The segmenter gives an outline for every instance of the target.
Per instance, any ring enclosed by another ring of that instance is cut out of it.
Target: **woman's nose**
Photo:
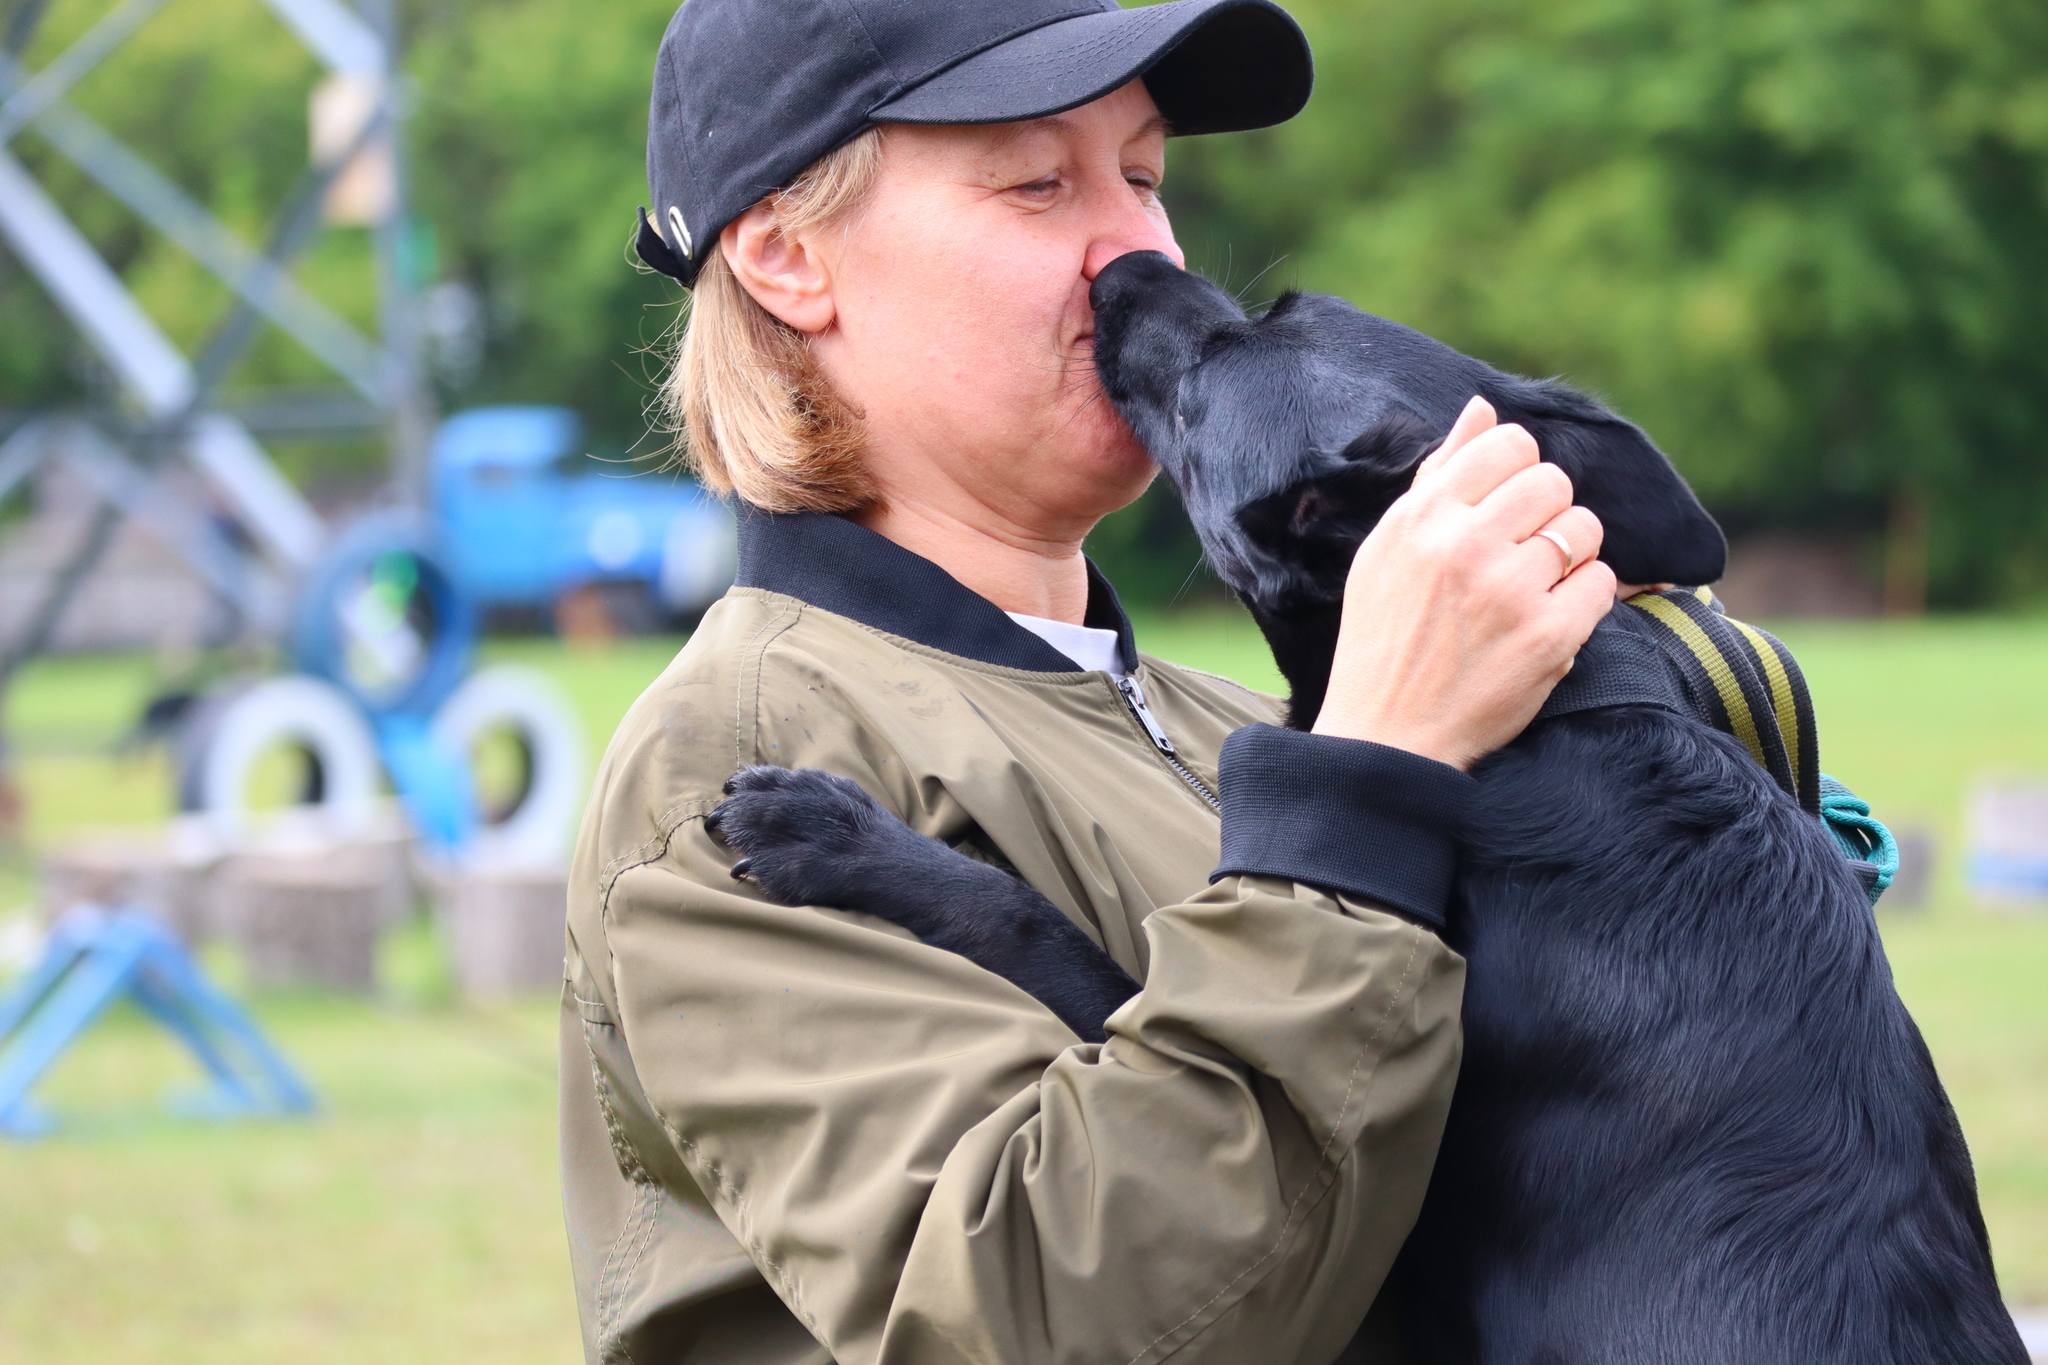
[[[1133,192],[1125,197],[1099,226],[1084,256],[1083,271],[1085,279],[1092,284],[1100,272],[1112,261],[1132,252],[1149,250],[1164,253],[1179,267],[1185,268],[1184,256],[1163,213],[1147,206]]]

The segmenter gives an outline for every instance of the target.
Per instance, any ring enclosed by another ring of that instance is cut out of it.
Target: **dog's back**
[[[1893,988],[1867,897],[1827,833],[1734,738],[1663,708],[1623,705],[1546,719],[1485,765],[1454,914],[1454,943],[1470,960],[1464,1070],[1429,1198],[1392,1287],[1419,1359],[1582,1365],[1663,1362],[1763,1365],[2025,1362],[2026,1355],[1998,1298],[1967,1151],[1922,1041]]]

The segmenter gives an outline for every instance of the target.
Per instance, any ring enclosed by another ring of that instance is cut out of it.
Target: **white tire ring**
[[[432,724],[434,739],[452,752],[467,756],[477,739],[496,728],[512,729],[525,740],[532,766],[527,790],[519,805],[499,824],[479,823],[463,859],[473,865],[495,867],[555,868],[564,864],[568,843],[585,799],[584,747],[581,723],[554,682],[540,671],[515,665],[497,665],[479,670],[464,681],[435,714]]]
[[[281,743],[296,743],[309,751],[322,769],[322,798],[317,808],[328,827],[336,836],[368,833],[376,822],[381,769],[375,739],[355,704],[333,684],[305,675],[288,675],[264,681],[228,701],[214,719],[200,766],[199,805],[215,835],[230,847],[247,839],[257,822],[247,803],[247,782],[261,755]]]

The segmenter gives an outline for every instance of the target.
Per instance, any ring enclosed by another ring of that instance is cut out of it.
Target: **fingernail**
[[[745,880],[751,868],[751,858],[742,858],[734,863],[730,871],[733,880]]]

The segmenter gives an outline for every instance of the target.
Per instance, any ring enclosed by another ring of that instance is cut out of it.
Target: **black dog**
[[[1426,1205],[1388,1288],[1415,1359],[1435,1361],[1736,1365],[2024,1365],[2027,1356],[1998,1297],[1968,1153],[1923,1043],[1894,991],[1864,889],[1814,813],[1815,754],[1788,735],[1762,762],[1727,732],[1710,689],[1643,643],[1654,630],[1633,607],[1616,607],[1536,725],[1484,763],[1446,937],[1469,961],[1464,1068]],[[1213,565],[1255,614],[1291,687],[1291,724],[1311,725],[1327,682],[1351,554],[1475,392],[1529,430],[1607,527],[1603,555],[1624,583],[1711,583],[1723,570],[1723,538],[1665,458],[1638,429],[1563,386],[1514,378],[1334,299],[1294,294],[1254,321],[1213,284],[1146,252],[1117,261],[1096,281],[1097,363],[1110,396],[1180,490]],[[712,825],[744,858],[733,868],[778,902],[858,909],[885,917],[1018,983],[1088,1040],[1138,987],[1048,901],[1007,875],[908,830],[848,780],[758,767],[736,776]]]

